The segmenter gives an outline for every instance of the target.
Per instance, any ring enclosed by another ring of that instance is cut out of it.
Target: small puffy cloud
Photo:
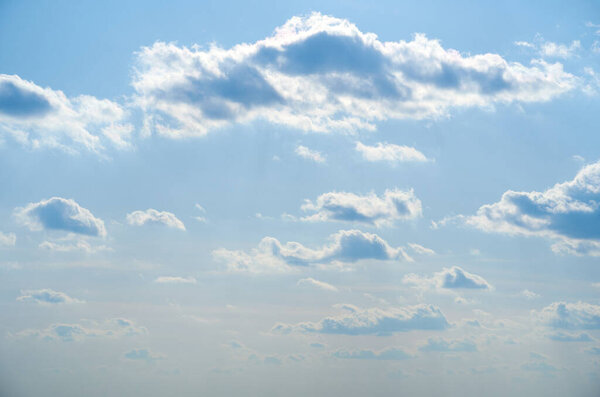
[[[31,203],[23,207],[16,208],[14,213],[18,222],[32,230],[56,230],[85,235],[105,237],[106,233],[104,223],[101,219],[97,218],[87,209],[82,207],[72,199],[67,199],[59,197],[54,197],[35,203]]]
[[[475,343],[469,340],[447,340],[443,338],[429,338],[426,344],[419,347],[419,351],[426,352],[478,352],[477,346]]]
[[[430,289],[478,289],[491,290],[492,286],[482,277],[468,272],[457,266],[449,268],[444,268],[442,271],[434,273],[432,277],[421,276],[414,274],[408,274],[403,277],[403,283],[425,290]]]
[[[373,193],[362,195],[346,192],[331,192],[320,195],[314,202],[307,199],[301,208],[304,212],[313,213],[300,219],[306,221],[340,221],[361,223],[378,227],[393,225],[395,221],[414,219],[422,216],[422,203],[415,195],[413,190],[404,191],[397,189],[385,191],[381,197]]]
[[[262,239],[258,246],[249,252],[228,250],[223,248],[213,251],[213,256],[217,261],[224,262],[228,270],[234,272],[265,273],[274,273],[287,272],[299,267],[308,266],[312,264],[319,264],[330,263],[334,261],[350,263],[365,259],[380,260],[411,260],[402,247],[393,248],[387,242],[377,235],[356,230],[342,230],[328,237],[332,242],[317,249],[311,249],[297,242],[288,242],[283,244],[273,237],[266,237]]]
[[[354,335],[388,335],[399,332],[405,332],[415,330],[443,330],[449,327],[447,320],[439,308],[433,305],[420,305],[386,309],[376,308],[363,309],[350,305],[343,305],[346,312],[341,315],[325,318],[317,322],[307,322],[295,324],[276,324],[271,331],[282,333],[297,332]]]
[[[527,298],[525,299],[530,299],[530,300],[539,298],[540,296],[540,295],[534,292],[527,289],[524,289],[524,290],[520,292],[520,296]]]
[[[597,219],[600,215],[600,161],[583,167],[572,180],[557,184],[545,191],[519,192],[510,190],[504,193],[500,201],[480,207],[475,215],[459,218],[467,224],[487,232],[502,233],[512,235],[535,236],[548,238],[556,242],[551,249],[557,253],[600,256],[600,224]]]
[[[338,292],[338,288],[328,283],[313,279],[314,278],[303,278],[305,279],[300,279],[297,283],[298,286],[308,286],[328,291],[337,292]]]
[[[563,342],[591,342],[593,339],[586,333],[573,334],[571,333],[559,332],[547,335],[547,338],[554,341]]]
[[[26,329],[13,335],[18,338],[29,338],[33,337],[51,341],[56,340],[65,342],[80,341],[90,338],[118,338],[126,336],[144,335],[148,333],[147,329],[141,326],[137,326],[133,321],[122,318],[114,318],[100,323],[93,321],[86,321],[79,324],[67,324],[65,323],[53,324],[44,329]]]
[[[382,41],[373,33],[362,32],[353,24],[346,20],[314,13],[305,17],[293,17],[270,36],[252,43],[243,43],[226,50],[213,44],[207,48],[196,46],[189,48],[170,43],[159,42],[139,50],[132,85],[135,91],[134,102],[144,113],[144,128],[147,133],[156,132],[170,137],[197,136],[231,124],[260,120],[309,131],[354,131],[360,129],[373,129],[375,122],[392,119],[419,119],[444,117],[454,108],[486,107],[503,104],[547,101],[576,87],[578,79],[565,71],[560,63],[548,63],[542,60],[533,60],[527,65],[509,61],[497,54],[463,54],[456,50],[444,48],[439,41],[417,33],[411,41]]]
[[[408,247],[416,254],[421,255],[434,255],[436,254],[434,250],[432,249],[427,248],[421,245],[414,243],[407,243]]]
[[[16,235],[13,233],[4,233],[0,231],[0,247],[14,247],[16,243]]]
[[[147,223],[163,224],[169,227],[185,231],[186,229],[182,221],[180,220],[172,213],[164,211],[158,211],[154,209],[148,209],[144,211],[138,210],[131,213],[127,214],[126,219],[130,225],[141,226]]]
[[[324,156],[320,152],[313,150],[312,150],[305,146],[301,145],[300,145],[296,147],[295,152],[297,155],[305,159],[318,163],[325,163],[326,160]]]
[[[124,356],[126,359],[133,360],[137,360],[149,362],[155,362],[153,361],[164,359],[164,356],[154,353],[149,350],[144,348],[145,349],[134,349],[125,353]]]
[[[70,297],[66,294],[62,292],[55,291],[51,289],[41,289],[39,290],[27,290],[21,291],[21,296],[17,297],[17,301],[26,302],[34,302],[40,304],[46,305],[59,304],[65,304],[82,303],[83,301]]]
[[[371,146],[365,145],[358,141],[356,144],[355,150],[359,152],[365,160],[372,162],[383,161],[392,163],[407,162],[427,162],[428,160],[425,155],[413,147],[378,142],[376,146]]]
[[[544,324],[555,329],[576,330],[596,330],[600,329],[600,306],[579,301],[575,303],[555,302],[544,308],[538,312],[533,311],[535,316]]]
[[[8,134],[21,143],[34,148],[45,146],[62,148],[69,151],[76,151],[77,147],[96,152],[103,150],[107,144],[117,148],[124,148],[130,146],[129,140],[134,128],[127,122],[128,112],[118,104],[105,99],[101,100],[91,96],[83,95],[69,99],[63,92],[41,87],[32,82],[26,81],[15,75],[0,74],[0,135]]]
[[[364,350],[354,351],[349,351],[341,350],[333,353],[333,356],[340,359],[348,359],[371,360],[403,360],[408,359],[414,357],[403,350],[399,348],[389,348],[381,351]]]
[[[166,284],[196,284],[197,280],[193,277],[189,277],[185,278],[183,277],[169,276],[160,276],[162,277],[157,277],[154,281],[155,283]]]

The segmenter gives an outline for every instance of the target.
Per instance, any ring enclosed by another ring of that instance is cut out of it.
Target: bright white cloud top
[[[138,210],[127,214],[126,219],[129,225],[140,226],[147,224],[162,224],[168,227],[185,231],[186,229],[182,221],[177,218],[174,214],[166,211],[158,211],[154,209],[148,209],[144,211]]]
[[[191,48],[160,42],[142,49],[138,54],[133,85],[136,91],[136,102],[145,113],[147,130],[174,137],[200,135],[233,122],[246,122],[257,119],[309,131],[373,129],[375,121],[391,119],[420,119],[444,116],[453,108],[490,106],[495,104],[547,101],[576,87],[578,79],[563,70],[562,65],[537,60],[528,65],[508,61],[497,54],[464,55],[455,50],[443,48],[440,42],[419,34],[411,41],[381,42],[374,33],[363,33],[353,24],[346,20],[315,13],[307,17],[293,17],[275,31],[273,35],[254,43],[236,45],[229,50],[214,46],[209,49]]]
[[[314,279],[315,278],[302,278],[304,279],[300,279],[297,283],[298,286],[309,286],[318,289],[334,292],[339,292],[338,288],[328,283]]]
[[[366,145],[360,142],[357,142],[355,148],[362,156],[366,160],[372,162],[384,161],[392,163],[405,162],[424,162],[428,161],[426,156],[415,148],[407,146],[379,142],[374,146]]]
[[[405,191],[398,189],[384,191],[383,196],[378,196],[374,193],[362,195],[346,192],[331,192],[320,195],[314,202],[307,200],[301,207],[302,211],[314,214],[302,218],[302,220],[314,222],[319,221],[340,221],[361,223],[378,227],[391,226],[397,221],[414,219],[422,216],[422,205],[412,189]]]
[[[457,266],[449,268],[445,268],[441,271],[435,273],[432,277],[420,276],[416,274],[407,274],[403,279],[403,284],[411,285],[417,288],[425,290],[432,289],[442,290],[463,289],[477,289],[490,290],[494,288],[482,277],[468,272]]]
[[[323,154],[319,152],[302,145],[300,145],[296,147],[295,152],[299,157],[318,163],[325,163],[326,159],[324,155]]]

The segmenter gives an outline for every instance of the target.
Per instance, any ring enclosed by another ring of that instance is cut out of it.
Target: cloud
[[[169,284],[196,284],[197,280],[193,277],[189,277],[185,278],[181,277],[165,276],[160,276],[162,277],[157,277],[154,282],[156,283]]]
[[[88,338],[118,338],[126,336],[144,335],[148,333],[147,329],[141,326],[137,326],[133,321],[122,318],[115,318],[99,323],[92,321],[86,321],[81,324],[69,324],[63,323],[53,324],[44,329],[28,329],[18,332],[14,336],[18,338],[29,338],[33,337],[51,341],[56,340],[65,342],[82,341]]]
[[[365,145],[360,142],[356,142],[355,150],[362,154],[362,157],[366,160],[371,162],[386,161],[391,163],[406,162],[427,162],[428,160],[424,154],[412,147],[398,145],[378,142],[376,146],[371,146]]]
[[[69,99],[63,92],[41,87],[32,82],[26,81],[15,75],[0,74],[0,133],[10,134],[15,140],[34,148],[43,146],[57,147],[72,151],[77,147],[96,152],[103,150],[108,144],[117,148],[125,148],[130,146],[129,139],[133,130],[132,125],[126,122],[129,113],[118,104],[105,99],[101,100],[91,96],[82,95]]]
[[[17,297],[17,301],[28,302],[34,302],[40,304],[46,305],[59,304],[64,304],[83,303],[83,301],[73,298],[69,297],[67,294],[49,289],[41,289],[37,290],[27,290],[21,291],[21,296]]]
[[[144,211],[138,210],[131,213],[127,214],[126,219],[130,225],[141,226],[147,223],[163,224],[169,227],[185,231],[186,229],[182,221],[180,220],[172,213],[164,211],[158,211],[154,209],[148,209]]]
[[[340,221],[361,223],[378,227],[393,225],[395,221],[415,219],[422,215],[422,203],[415,195],[413,190],[404,191],[397,189],[385,191],[381,197],[373,193],[362,195],[346,192],[331,192],[320,195],[314,202],[307,199],[300,209],[311,214],[301,220],[314,222],[321,221]]]
[[[540,295],[532,291],[525,289],[519,294],[527,299],[536,299],[540,297]]]
[[[544,58],[558,58],[567,59],[573,57],[581,48],[581,44],[579,40],[575,40],[568,44],[555,43],[550,41],[547,41],[538,34],[533,42],[521,41],[516,41],[514,44],[518,46],[536,51],[538,55]]]
[[[420,305],[385,309],[377,308],[361,309],[348,304],[341,307],[348,312],[335,317],[328,317],[316,322],[307,322],[295,324],[276,324],[271,331],[280,333],[299,332],[329,334],[360,335],[388,335],[399,332],[405,332],[413,330],[443,330],[449,327],[449,323],[438,307],[431,305]]]
[[[469,340],[447,340],[443,338],[429,338],[426,344],[419,347],[419,351],[426,352],[478,352],[477,346],[475,343]]]
[[[415,253],[419,255],[434,255],[436,254],[434,250],[425,247],[415,243],[408,243],[409,248]]]
[[[600,329],[600,306],[579,301],[575,303],[555,302],[538,312],[533,312],[536,317],[544,324],[552,328],[558,329],[575,330],[596,330]]]
[[[334,353],[333,352],[333,356],[340,359],[348,359],[371,360],[404,360],[414,357],[399,348],[391,348],[380,351],[365,350],[353,351],[347,351],[341,350]]]
[[[161,355],[156,354],[147,349],[134,349],[125,353],[124,356],[126,359],[133,360],[137,360],[149,362],[154,362],[154,361],[163,359],[165,358]]]
[[[531,362],[521,365],[521,369],[528,371],[539,372],[546,375],[550,375],[557,371],[557,368],[552,365],[542,361],[538,361],[534,362]]]
[[[16,235],[13,233],[4,233],[0,231],[0,247],[14,247],[16,244]]]
[[[543,192],[518,192],[510,190],[504,193],[500,201],[495,203],[481,206],[475,215],[458,218],[467,224],[483,231],[516,235],[545,237],[557,241],[552,247],[553,252],[580,255],[600,255],[600,176],[600,161],[583,167],[572,180],[557,184]]]
[[[318,163],[325,163],[325,158],[320,152],[313,150],[312,150],[307,147],[300,145],[296,147],[295,152],[297,155],[305,159]]]
[[[592,338],[586,333],[573,334],[561,332],[556,333],[547,335],[547,338],[554,341],[563,342],[591,342]]]
[[[92,213],[87,209],[82,207],[72,199],[67,199],[59,197],[54,197],[35,203],[30,203],[24,207],[15,208],[15,215],[18,222],[32,230],[37,231],[45,229],[48,230],[58,230],[78,234],[93,236],[106,237],[106,232],[104,223],[101,219],[94,217]]]
[[[388,245],[386,241],[374,234],[362,232],[358,230],[341,230],[328,237],[332,242],[317,249],[311,249],[297,242],[289,242],[283,244],[273,237],[266,237],[262,239],[258,246],[249,252],[228,250],[223,248],[213,251],[213,256],[217,261],[224,262],[228,270],[232,272],[267,273],[287,272],[299,267],[320,263],[330,263],[334,261],[350,263],[365,259],[380,260],[411,260],[402,247],[394,248]]]
[[[318,131],[373,129],[375,122],[383,120],[436,118],[446,116],[452,108],[488,107],[498,104],[547,101],[572,89],[577,85],[577,78],[563,71],[561,63],[550,64],[542,60],[534,60],[528,65],[507,61],[499,55],[490,53],[471,55],[443,47],[440,42],[417,33],[411,41],[382,42],[374,33],[364,33],[347,20],[314,13],[306,17],[294,17],[276,29],[273,35],[253,43],[243,43],[226,50],[213,44],[209,48],[177,46],[173,43],[158,42],[139,51],[132,84],[136,92],[134,101],[144,114],[146,134],[154,131],[170,137],[197,136],[232,123],[243,123],[258,119],[303,130]]]
[[[328,283],[313,279],[314,278],[303,278],[305,279],[300,279],[297,283],[298,286],[306,285],[309,286],[327,291],[338,292],[338,288]]]
[[[479,289],[490,290],[494,288],[482,277],[465,271],[456,265],[450,268],[443,268],[443,270],[435,273],[432,277],[420,276],[416,274],[408,274],[404,276],[402,282],[405,284],[411,285],[417,288],[425,290],[430,289]]]
[[[84,237],[70,233],[66,237],[53,241],[44,241],[37,247],[47,250],[57,252],[71,252],[80,251],[88,254],[92,254],[103,251],[112,251],[112,248],[105,245],[95,245],[91,243]]]

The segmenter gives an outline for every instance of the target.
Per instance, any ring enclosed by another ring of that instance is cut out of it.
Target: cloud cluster
[[[575,87],[578,79],[564,71],[562,65],[535,60],[528,65],[508,61],[497,54],[468,55],[442,47],[440,42],[418,33],[411,41],[381,42],[374,33],[364,33],[347,20],[314,13],[306,17],[294,17],[276,29],[273,35],[257,42],[239,44],[227,50],[212,44],[209,48],[177,46],[173,43],[158,42],[139,51],[132,85],[136,92],[135,101],[145,114],[145,130],[174,137],[201,135],[234,122],[246,122],[259,119],[303,130],[318,131],[372,129],[376,121],[390,119],[418,119],[445,116],[451,108],[491,106],[500,103],[547,101]]]
[[[454,266],[450,268],[443,268],[443,270],[435,273],[432,277],[421,276],[414,274],[408,274],[403,277],[403,283],[423,290],[462,289],[477,289],[490,290],[493,288],[483,277],[467,272],[458,266]]]
[[[469,340],[447,340],[443,338],[429,338],[426,344],[419,347],[419,351],[426,352],[477,352],[478,350],[477,345],[473,341]]]
[[[276,324],[271,331],[281,333],[298,332],[332,334],[359,335],[388,335],[399,332],[405,332],[415,330],[443,330],[449,327],[447,320],[439,308],[433,305],[420,305],[386,309],[376,308],[361,309],[351,305],[342,305],[346,312],[338,316],[328,317],[316,322],[307,322],[295,324]]]
[[[573,57],[581,48],[581,43],[579,40],[575,40],[568,44],[555,43],[553,42],[544,40],[541,36],[537,36],[535,42],[519,41],[515,42],[515,45],[536,50],[540,56],[548,58],[560,58],[565,59]]]
[[[129,139],[133,131],[132,125],[127,123],[128,113],[123,107],[116,103],[105,99],[101,100],[91,96],[83,95],[69,99],[63,92],[41,87],[31,82],[23,80],[19,76],[0,74],[0,134],[10,134],[15,140],[34,148],[44,146],[57,147],[72,151],[75,145],[90,151],[98,152],[105,148],[107,144],[121,149],[130,146]]]
[[[21,296],[17,297],[17,301],[28,302],[34,302],[40,304],[46,305],[59,304],[65,304],[82,303],[83,301],[73,298],[62,292],[55,291],[51,289],[41,289],[37,290],[27,290],[21,291]]]
[[[574,330],[596,330],[600,329],[600,306],[579,301],[574,303],[556,302],[544,308],[538,312],[533,313],[544,325],[557,329]]]
[[[333,356],[340,359],[348,359],[371,360],[404,360],[414,357],[403,350],[399,348],[389,348],[381,351],[364,350],[354,351],[349,351],[341,350],[333,353]]]
[[[50,325],[47,329],[28,329],[18,332],[14,336],[18,338],[28,338],[33,337],[45,340],[56,340],[65,342],[80,341],[90,338],[117,338],[127,336],[144,335],[148,333],[147,328],[136,325],[133,321],[122,318],[114,318],[100,323],[92,321],[87,321],[81,324],[66,324],[62,323]]]
[[[408,146],[384,143],[379,142],[376,146],[369,146],[360,142],[356,142],[355,150],[359,152],[365,160],[372,162],[383,161],[392,163],[405,162],[424,162],[428,161],[427,157],[422,153],[416,149]]]
[[[30,203],[24,207],[15,208],[15,216],[18,222],[32,230],[56,230],[85,235],[102,237],[106,236],[106,232],[104,223],[101,219],[97,218],[87,209],[82,207],[72,199],[67,199],[59,197],[54,197],[35,203]]]
[[[510,190],[504,193],[500,201],[480,207],[475,215],[463,218],[467,224],[485,231],[518,235],[546,237],[557,241],[552,247],[554,252],[581,255],[600,255],[600,161],[582,168],[572,180],[557,184],[543,192],[518,192]]]
[[[249,252],[229,250],[223,248],[213,251],[213,256],[217,261],[224,262],[228,270],[232,272],[271,273],[288,272],[294,268],[316,264],[330,263],[336,261],[347,263],[365,259],[382,260],[411,260],[402,247],[392,248],[387,242],[377,235],[356,230],[342,230],[330,236],[331,243],[317,249],[311,249],[297,242],[288,242],[283,244],[273,237],[266,237],[262,239],[258,246]]]
[[[16,235],[13,233],[4,233],[0,231],[0,247],[14,247],[16,243]]]
[[[154,209],[148,209],[144,211],[138,210],[131,213],[127,214],[126,219],[129,225],[141,226],[147,223],[163,224],[169,227],[185,231],[186,229],[182,221],[180,220],[172,213],[164,211],[158,211]]]
[[[362,195],[346,192],[329,192],[321,195],[313,202],[307,199],[300,209],[311,214],[300,219],[314,222],[321,221],[340,221],[361,223],[378,227],[393,225],[396,221],[414,219],[422,216],[422,205],[412,189],[405,191],[394,189],[385,191],[381,197],[373,193]]]

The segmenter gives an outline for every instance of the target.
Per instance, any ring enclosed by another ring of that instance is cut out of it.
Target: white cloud
[[[413,190],[404,191],[397,189],[385,191],[381,197],[373,193],[362,195],[346,192],[329,192],[321,195],[313,202],[307,199],[301,208],[304,212],[314,213],[300,219],[306,221],[341,221],[362,223],[379,227],[393,225],[395,221],[414,219],[422,216],[422,203],[415,195]]]
[[[313,279],[314,278],[303,278],[305,279],[300,279],[297,283],[298,286],[306,285],[309,286],[327,291],[338,292],[338,288],[328,283]]]
[[[413,358],[413,356],[407,353],[403,349],[397,348],[389,348],[380,351],[366,350],[352,351],[340,350],[333,353],[333,356],[340,359],[348,359],[371,360],[403,360]]]
[[[467,339],[463,340],[447,340],[443,338],[429,338],[426,344],[420,346],[419,350],[423,352],[474,352],[478,351],[477,345],[472,341]]]
[[[532,291],[525,289],[519,294],[527,299],[536,299],[540,297],[540,295]]]
[[[69,233],[66,237],[53,241],[46,240],[39,244],[39,248],[56,252],[72,252],[79,251],[91,254],[103,251],[112,251],[112,249],[105,245],[96,245],[91,243],[86,239],[71,233]]]
[[[59,197],[54,197],[35,203],[31,203],[23,207],[15,208],[15,216],[18,222],[32,230],[36,231],[43,230],[58,230],[78,234],[104,237],[106,234],[104,223],[101,219],[94,217],[92,213],[87,209],[82,207],[72,199],[67,199]]]
[[[266,237],[262,239],[258,246],[249,252],[228,250],[223,248],[213,251],[213,257],[217,260],[225,263],[227,270],[233,272],[266,273],[273,273],[288,272],[303,267],[319,263],[329,263],[336,261],[348,263],[364,259],[381,260],[411,260],[402,247],[394,248],[388,245],[386,241],[374,234],[362,232],[358,230],[342,230],[330,236],[331,243],[317,249],[308,248],[297,242],[289,242],[283,244],[273,237]]]
[[[408,243],[409,248],[415,253],[419,255],[434,255],[437,253],[432,249],[430,249],[418,244],[414,243]]]
[[[0,74],[0,135],[3,133],[11,135],[14,139],[30,147],[36,148],[41,146],[58,147],[72,152],[77,147],[96,152],[103,150],[108,144],[118,148],[128,147],[133,127],[127,122],[128,112],[118,104],[105,99],[101,100],[91,96],[82,95],[69,99],[63,92],[41,87],[31,82],[23,80],[19,76]]]
[[[4,233],[0,231],[0,247],[14,247],[16,244],[16,235],[13,233]]]
[[[436,290],[451,289],[480,289],[491,290],[493,287],[484,279],[480,276],[467,272],[458,266],[454,266],[450,268],[444,268],[442,271],[434,273],[433,277],[420,276],[416,274],[408,274],[403,277],[403,283],[425,290],[432,289]]]
[[[197,136],[235,122],[247,122],[259,119],[303,130],[318,131],[373,129],[375,122],[390,119],[414,119],[445,117],[452,108],[489,107],[498,104],[547,101],[576,87],[578,79],[565,71],[560,63],[551,64],[541,60],[534,60],[528,65],[508,61],[497,54],[468,55],[444,47],[438,42],[418,33],[411,41],[382,42],[372,33],[363,33],[349,21],[314,13],[306,17],[294,17],[275,30],[273,35],[257,42],[239,44],[227,50],[212,44],[207,50],[195,45],[190,48],[162,42],[141,49],[137,54],[137,63],[132,84],[136,92],[135,102],[145,114],[144,128],[147,133],[154,131],[170,137]]]
[[[162,277],[157,277],[155,280],[156,283],[169,284],[196,284],[197,280],[193,277],[189,277],[185,278],[183,277],[169,276],[160,276]]]
[[[365,145],[360,142],[356,142],[355,150],[362,154],[362,157],[366,160],[371,162],[382,161],[386,161],[391,163],[402,162],[427,162],[428,160],[424,154],[412,147],[378,142],[376,146],[371,146]]]
[[[28,302],[33,302],[45,305],[58,304],[65,304],[82,303],[83,301],[70,297],[67,294],[49,289],[42,289],[38,290],[27,290],[21,291],[21,296],[17,297],[17,301]]]
[[[325,163],[326,160],[324,156],[319,152],[318,151],[312,150],[305,146],[301,145],[300,145],[296,147],[295,152],[297,155],[305,159],[318,163]]]
[[[571,57],[575,55],[577,51],[581,48],[581,44],[579,40],[574,40],[570,45],[560,44],[552,42],[544,42],[540,47],[540,51],[541,55],[548,57],[554,57],[566,59]]]
[[[43,329],[26,329],[13,335],[18,338],[26,338],[33,337],[48,340],[57,340],[65,342],[82,341],[88,338],[117,338],[125,336],[146,335],[148,332],[145,327],[137,326],[133,321],[122,318],[114,318],[100,323],[93,321],[83,321],[79,324],[60,323],[51,325],[47,328]]]
[[[552,247],[553,252],[580,255],[600,255],[600,224],[598,220],[600,213],[600,161],[586,166],[578,172],[574,179],[563,183],[559,183],[543,192],[518,192],[510,190],[504,193],[500,201],[493,204],[483,205],[474,216],[457,217],[469,225],[488,232],[503,233],[513,235],[538,236],[552,239],[556,242]]]
[[[555,302],[538,312],[534,311],[533,314],[544,324],[550,327],[558,329],[577,330],[575,329],[588,330],[596,330],[600,329],[600,306],[582,302],[571,303],[559,302]]]
[[[281,333],[288,333],[293,331],[300,332],[330,334],[361,335],[375,334],[380,335],[386,335],[414,330],[442,330],[448,328],[449,324],[439,308],[434,305],[420,305],[385,309],[377,308],[361,309],[351,305],[342,305],[347,312],[338,316],[325,318],[318,322],[307,322],[295,324],[276,324],[271,331]]]
[[[148,209],[144,211],[138,210],[131,213],[127,214],[126,219],[130,225],[141,226],[147,223],[158,223],[163,224],[169,227],[185,231],[186,229],[182,221],[180,220],[172,213],[164,211],[158,211],[154,209]]]

